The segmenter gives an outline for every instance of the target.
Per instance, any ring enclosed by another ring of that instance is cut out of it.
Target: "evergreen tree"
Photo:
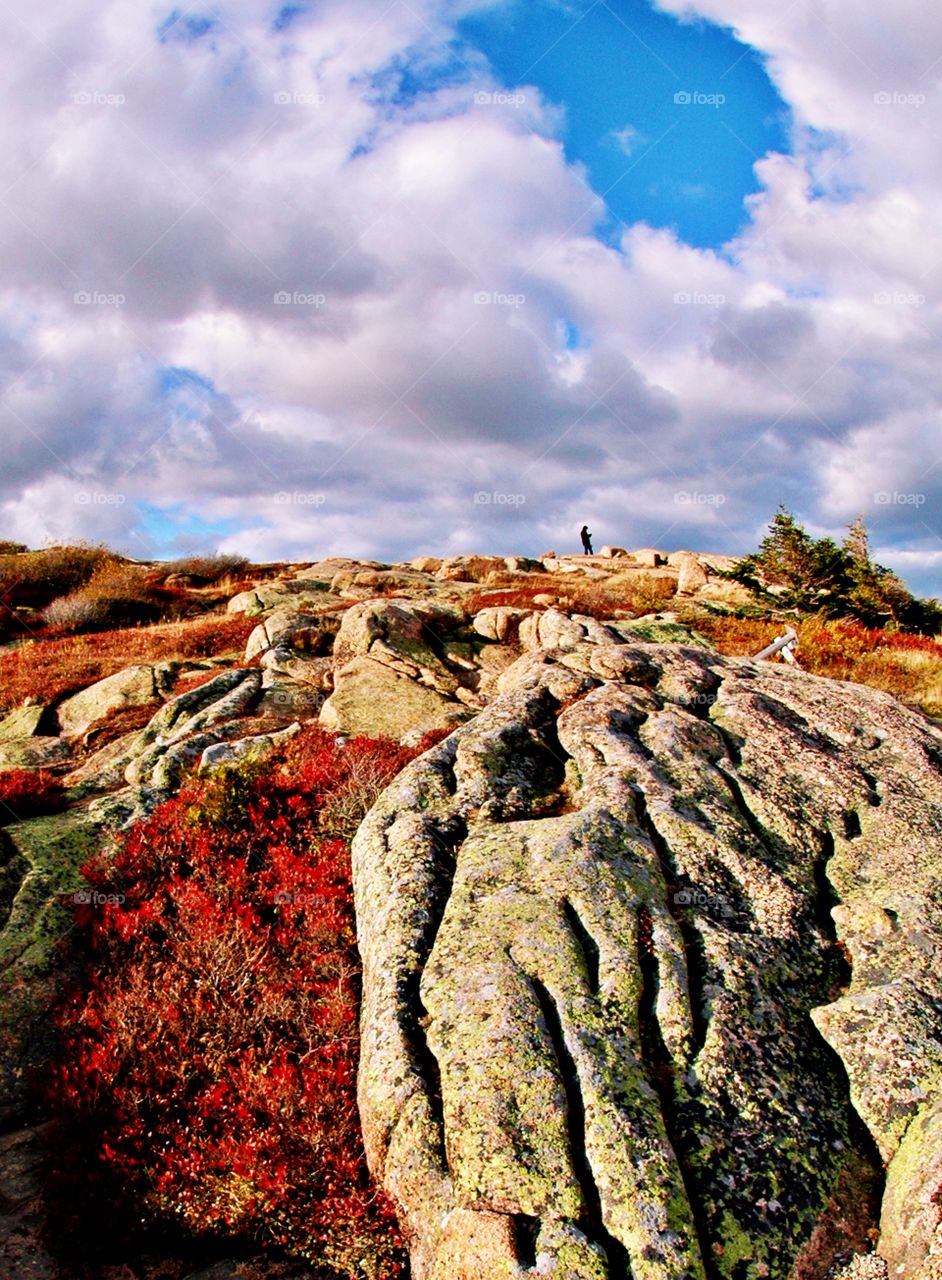
[[[936,601],[916,599],[894,572],[872,561],[868,533],[862,514],[853,521],[840,548],[831,538],[814,539],[781,503],[757,552],[739,560],[728,575],[746,585],[771,604],[836,617],[850,617],[870,627],[890,627],[933,634],[942,630],[942,609]]]

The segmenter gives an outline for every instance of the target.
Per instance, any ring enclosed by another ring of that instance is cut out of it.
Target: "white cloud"
[[[939,88],[942,18],[913,0],[895,12],[892,42],[875,0],[834,12],[748,0],[664,0],[661,8],[730,25],[762,54],[796,118],[795,155],[763,158],[749,226],[719,255],[639,224],[614,249],[592,236],[602,205],[558,143],[559,117],[531,86],[505,91],[476,57],[418,100],[395,92],[405,66],[444,70],[457,5],[330,0],[274,32],[278,4],[229,0],[201,38],[182,16],[160,43],[170,6],[39,0],[26,13],[0,10],[0,114],[6,143],[0,169],[0,360],[5,463],[0,495],[7,537],[106,536],[141,554],[148,537],[137,504],[188,509],[232,532],[225,541],[259,556],[563,547],[587,518],[601,542],[662,541],[744,550],[781,497],[819,526],[836,529],[863,509],[886,548],[910,548],[905,563],[919,587],[938,591],[940,362]],[[168,366],[194,370],[215,388],[191,404],[162,390]],[[922,483],[925,504],[876,503],[874,493],[907,493]],[[74,492],[122,493],[124,503],[76,502]],[[629,127],[612,139],[626,148],[639,140]],[[570,327],[581,335],[578,352],[564,349]],[[714,496],[678,503],[676,493]]]

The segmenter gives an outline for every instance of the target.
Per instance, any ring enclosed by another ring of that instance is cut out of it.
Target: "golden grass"
[[[942,642],[933,638],[867,628],[855,623],[809,619],[792,624],[799,633],[798,660],[802,668],[818,675],[869,685],[887,692],[935,717],[942,717]],[[753,656],[784,630],[785,623],[758,619],[727,617],[698,618],[691,625],[715,644],[720,653]]]

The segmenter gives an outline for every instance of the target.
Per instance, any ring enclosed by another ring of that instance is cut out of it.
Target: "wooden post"
[[[779,652],[785,661],[793,665],[798,665],[795,655],[798,645],[798,636],[794,628],[788,627],[783,635],[779,636],[770,644],[754,656],[754,660],[762,660],[769,659]]]

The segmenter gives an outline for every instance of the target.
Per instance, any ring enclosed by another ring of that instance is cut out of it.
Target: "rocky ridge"
[[[524,656],[504,673],[491,706],[402,773],[361,827],[354,845],[359,937],[365,966],[361,1111],[373,1167],[407,1210],[416,1277],[631,1276],[636,1280],[816,1276],[841,1249],[834,1225],[883,1187],[879,1248],[892,1274],[927,1280],[942,1274],[938,1124],[942,1050],[942,923],[938,908],[942,838],[942,733],[885,694],[685,647],[582,642]]]
[[[0,723],[0,768],[52,765],[65,773],[72,805],[66,813],[5,828],[0,957],[6,984],[47,974],[51,942],[68,921],[61,899],[82,887],[77,868],[92,847],[174,791],[189,767],[207,768],[268,746],[313,718],[337,734],[378,733],[415,741],[429,727],[455,731],[400,776],[364,823],[354,845],[357,906],[364,975],[361,1111],[372,1169],[402,1207],[417,1279],[470,1277],[823,1277],[833,1257],[863,1247],[881,1206],[879,1253],[904,1280],[940,1280],[940,1078],[942,1055],[939,904],[942,734],[919,714],[872,690],[714,654],[671,614],[597,619],[573,610],[566,581],[659,582],[693,605],[730,601],[738,589],[714,575],[721,558],[610,548],[600,557],[425,557],[403,565],[323,560],[234,597],[228,610],[259,618],[242,659],[132,667],[50,708],[20,708]],[[469,607],[481,590],[546,576],[532,607]],[[95,725],[128,707],[154,708],[149,722],[94,751]],[[21,1060],[4,1063],[7,1115],[16,1117]],[[204,683],[175,692],[181,673]]]

